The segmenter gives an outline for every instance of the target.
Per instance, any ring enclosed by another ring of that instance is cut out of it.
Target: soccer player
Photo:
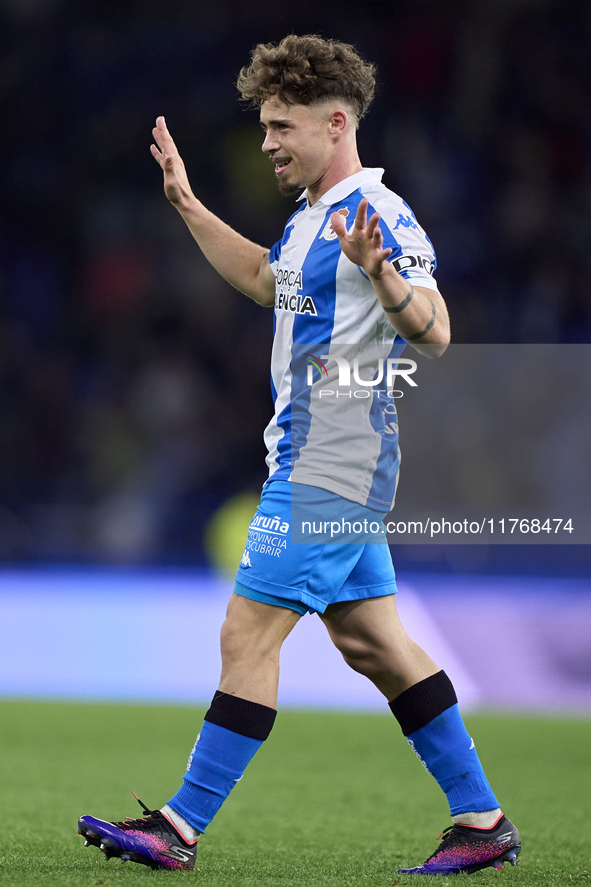
[[[432,274],[436,264],[432,245],[407,204],[381,183],[383,170],[363,168],[357,152],[356,131],[374,96],[374,69],[349,45],[319,37],[289,35],[277,45],[257,45],[237,84],[243,98],[258,105],[264,134],[262,149],[272,163],[280,193],[300,200],[279,241],[269,250],[247,240],[206,209],[192,192],[183,162],[162,116],[157,119],[150,152],[163,170],[165,195],[181,215],[207,259],[230,284],[263,306],[275,305],[275,331],[271,372],[275,413],[265,433],[270,474],[254,517],[221,633],[222,677],[190,756],[181,788],[159,811],[144,807],[144,817],[113,823],[83,815],[78,831],[107,854],[159,868],[193,869],[198,840],[270,732],[275,721],[280,646],[304,613],[318,613],[348,665],[371,680],[384,696],[415,754],[445,792],[453,821],[437,849],[423,864],[400,872],[424,874],[466,872],[516,861],[521,848],[518,832],[502,812],[461,719],[453,686],[446,674],[406,634],[397,615],[395,576],[382,522],[394,503],[399,463],[398,430],[392,385],[406,342],[433,357],[442,354],[450,339],[448,313]]]

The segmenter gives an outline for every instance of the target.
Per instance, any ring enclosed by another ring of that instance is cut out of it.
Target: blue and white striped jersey
[[[383,169],[365,169],[336,184],[311,207],[302,195],[302,204],[288,221],[282,239],[272,247],[269,259],[276,278],[274,337],[271,366],[271,382],[275,413],[265,432],[270,480],[282,479],[322,488],[385,513],[394,505],[400,459],[395,399],[388,393],[387,360],[400,356],[406,344],[394,331],[365,272],[345,257],[330,222],[331,212],[338,211],[352,224],[361,198],[369,200],[368,216],[379,211],[385,247],[394,248],[390,260],[401,274],[417,285],[437,290],[432,274],[436,264],[433,246],[406,203],[381,183]]]

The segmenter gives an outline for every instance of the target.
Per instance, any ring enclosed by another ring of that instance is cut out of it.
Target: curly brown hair
[[[317,35],[300,36],[292,34],[287,36],[277,44],[258,44],[252,52],[250,65],[242,67],[236,84],[243,100],[250,100],[252,105],[259,106],[271,96],[276,96],[287,104],[309,104],[329,98],[341,99],[351,106],[357,122],[365,115],[373,99],[375,88],[375,66],[364,61],[353,46],[337,40],[323,38]]]

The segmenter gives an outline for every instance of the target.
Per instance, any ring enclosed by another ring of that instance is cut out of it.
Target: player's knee
[[[226,662],[238,659],[243,655],[247,644],[247,638],[244,631],[234,620],[226,619],[222,626],[220,636],[220,645],[222,660]]]

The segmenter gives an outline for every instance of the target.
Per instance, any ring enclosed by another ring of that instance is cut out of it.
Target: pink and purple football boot
[[[509,861],[512,865],[516,865],[521,848],[519,833],[509,820],[502,814],[490,828],[480,828],[458,824],[451,826],[440,835],[441,842],[438,848],[421,866],[407,869],[398,869],[396,873],[428,875],[453,874],[462,872],[469,874],[489,866],[501,870],[505,861]]]
[[[108,859],[113,856],[119,857],[122,862],[131,861],[149,866],[153,869],[175,869],[192,870],[195,865],[197,846],[197,840],[188,843],[168,818],[160,811],[151,811],[134,795],[144,810],[145,816],[137,819],[128,818],[120,822],[109,822],[85,815],[78,820],[78,831],[85,839],[85,846],[91,845],[98,846]]]

